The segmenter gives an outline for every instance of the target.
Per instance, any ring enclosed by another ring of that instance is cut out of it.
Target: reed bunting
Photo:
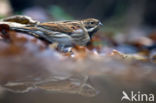
[[[74,45],[80,45],[85,46],[91,39],[93,35],[99,28],[102,24],[99,20],[92,18],[82,20],[64,21],[48,22],[40,23],[35,21],[28,17],[23,16],[23,18],[19,16],[17,17],[18,19],[16,20],[12,19],[8,19],[10,18],[3,20],[9,22],[13,22],[21,24],[23,26],[10,26],[11,29],[16,31],[25,32],[41,39],[43,39],[49,42],[50,43],[55,43],[55,42],[59,44],[58,47],[62,50],[64,51],[66,47],[71,47]],[[19,20],[22,18],[25,22],[26,20],[26,23],[20,22],[23,20]]]

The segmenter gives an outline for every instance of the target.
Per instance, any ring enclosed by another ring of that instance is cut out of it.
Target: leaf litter
[[[133,41],[129,41],[127,45],[135,46],[139,51],[135,53],[124,53],[119,50],[115,50],[114,47],[120,46],[117,41],[113,38],[107,37],[107,34],[104,38],[107,42],[106,46],[102,45],[103,40],[102,40],[100,35],[95,36],[91,42],[85,47],[79,46],[75,46],[72,48],[72,52],[64,53],[57,51],[57,44],[49,44],[45,41],[34,37],[29,35],[30,34],[16,32],[10,30],[8,24],[1,24],[0,27],[0,85],[4,88],[9,91],[20,93],[28,92],[34,89],[42,89],[48,91],[53,91],[57,92],[73,94],[77,94],[90,97],[96,96],[99,92],[89,78],[104,78],[115,82],[117,80],[122,84],[128,86],[133,86],[133,82],[137,85],[141,85],[146,81],[156,82],[154,78],[156,73],[155,64],[156,58],[155,60],[156,52],[154,46],[155,39],[155,35],[153,33],[148,37],[143,37],[147,39],[147,43],[142,43],[146,41],[141,39]],[[146,45],[150,41],[150,45]],[[102,31],[97,33],[102,34]],[[131,81],[131,84],[128,82]]]

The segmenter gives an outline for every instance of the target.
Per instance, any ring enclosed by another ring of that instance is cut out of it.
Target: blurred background
[[[100,20],[104,25],[97,34],[94,39],[94,44],[93,49],[97,49],[97,52],[99,47],[101,52],[98,52],[101,58],[92,57],[88,56],[84,61],[80,62],[75,62],[68,60],[62,62],[62,65],[57,61],[54,52],[46,49],[44,53],[41,53],[36,50],[36,46],[28,44],[27,49],[36,55],[31,56],[23,52],[26,54],[7,58],[9,53],[12,53],[7,49],[9,51],[6,58],[0,58],[0,82],[2,86],[10,82],[16,83],[10,86],[10,89],[15,89],[15,91],[19,89],[24,90],[30,87],[34,86],[34,81],[41,82],[38,78],[43,79],[50,75],[49,73],[53,72],[57,74],[57,78],[59,79],[60,73],[65,70],[65,74],[60,74],[67,76],[71,74],[67,69],[76,70],[83,74],[87,72],[90,77],[91,75],[91,84],[101,92],[96,96],[91,98],[75,94],[69,93],[69,91],[75,92],[77,90],[72,90],[66,91],[67,93],[52,92],[41,90],[44,89],[48,89],[46,87],[38,86],[42,89],[36,89],[29,92],[24,93],[20,93],[5,91],[0,87],[0,103],[66,103],[64,102],[71,103],[91,103],[119,103],[122,96],[122,90],[128,91],[129,94],[132,90],[136,91],[140,91],[143,93],[151,93],[155,94],[156,90],[156,71],[155,67],[156,59],[156,0],[0,0],[0,18],[2,18],[13,15],[26,15],[32,17],[32,18],[42,22],[60,20],[78,20],[88,18],[96,18]],[[148,58],[148,62],[136,61],[135,60],[131,62],[124,60],[120,60],[105,56],[105,53],[113,49],[116,49],[123,53],[136,54],[141,52],[142,54]],[[64,82],[62,84],[58,82],[58,87],[51,87],[51,89],[60,89],[65,90],[64,85],[68,85],[68,83]],[[1,42],[1,46],[0,51],[4,50],[8,46]],[[125,101],[124,103],[129,103],[129,101]],[[42,56],[38,59],[38,55]],[[28,84],[23,84],[28,81]],[[76,80],[77,84],[80,82]],[[58,68],[62,68],[59,71]],[[136,102],[139,103],[144,103],[142,102]],[[69,78],[72,80],[74,78]],[[3,53],[0,54],[3,56]],[[55,71],[57,67],[57,71]]]
[[[104,33],[100,33],[101,36],[113,36],[113,38],[117,39],[118,44],[126,41],[128,40],[124,38],[129,38],[129,34],[130,35],[130,42],[132,41],[131,40],[136,41],[138,40],[137,36],[146,36],[155,34],[156,18],[156,1],[154,0],[122,0],[74,0],[76,1],[70,0],[19,0],[0,0],[0,8],[1,6],[0,14],[0,18],[4,17],[17,14],[26,15],[31,17],[42,22],[48,21],[63,20],[72,20],[79,19],[77,20],[88,18],[96,18],[100,20],[104,24],[103,29],[100,30],[106,32]],[[149,44],[148,42],[146,43]]]
[[[156,9],[155,4],[156,6],[156,1],[154,0],[125,0],[78,0],[72,1],[74,0],[43,0],[0,0],[0,4],[1,8],[0,15],[1,17],[16,14],[21,14],[31,16],[42,21],[47,21],[47,17],[48,18],[55,20],[62,20],[81,19],[93,17],[101,20],[105,24],[107,24],[119,27],[132,26],[147,26],[152,27],[156,26]]]

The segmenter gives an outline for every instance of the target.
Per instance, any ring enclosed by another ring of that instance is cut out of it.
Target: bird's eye
[[[90,24],[94,24],[94,22],[90,22]]]

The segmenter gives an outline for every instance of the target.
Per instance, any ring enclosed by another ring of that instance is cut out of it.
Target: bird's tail
[[[40,29],[39,31],[36,27],[11,27],[11,31],[12,30],[19,32],[26,33],[30,35],[40,39],[45,40],[48,42],[52,43],[52,41],[48,36],[44,34],[44,31],[43,33]]]

